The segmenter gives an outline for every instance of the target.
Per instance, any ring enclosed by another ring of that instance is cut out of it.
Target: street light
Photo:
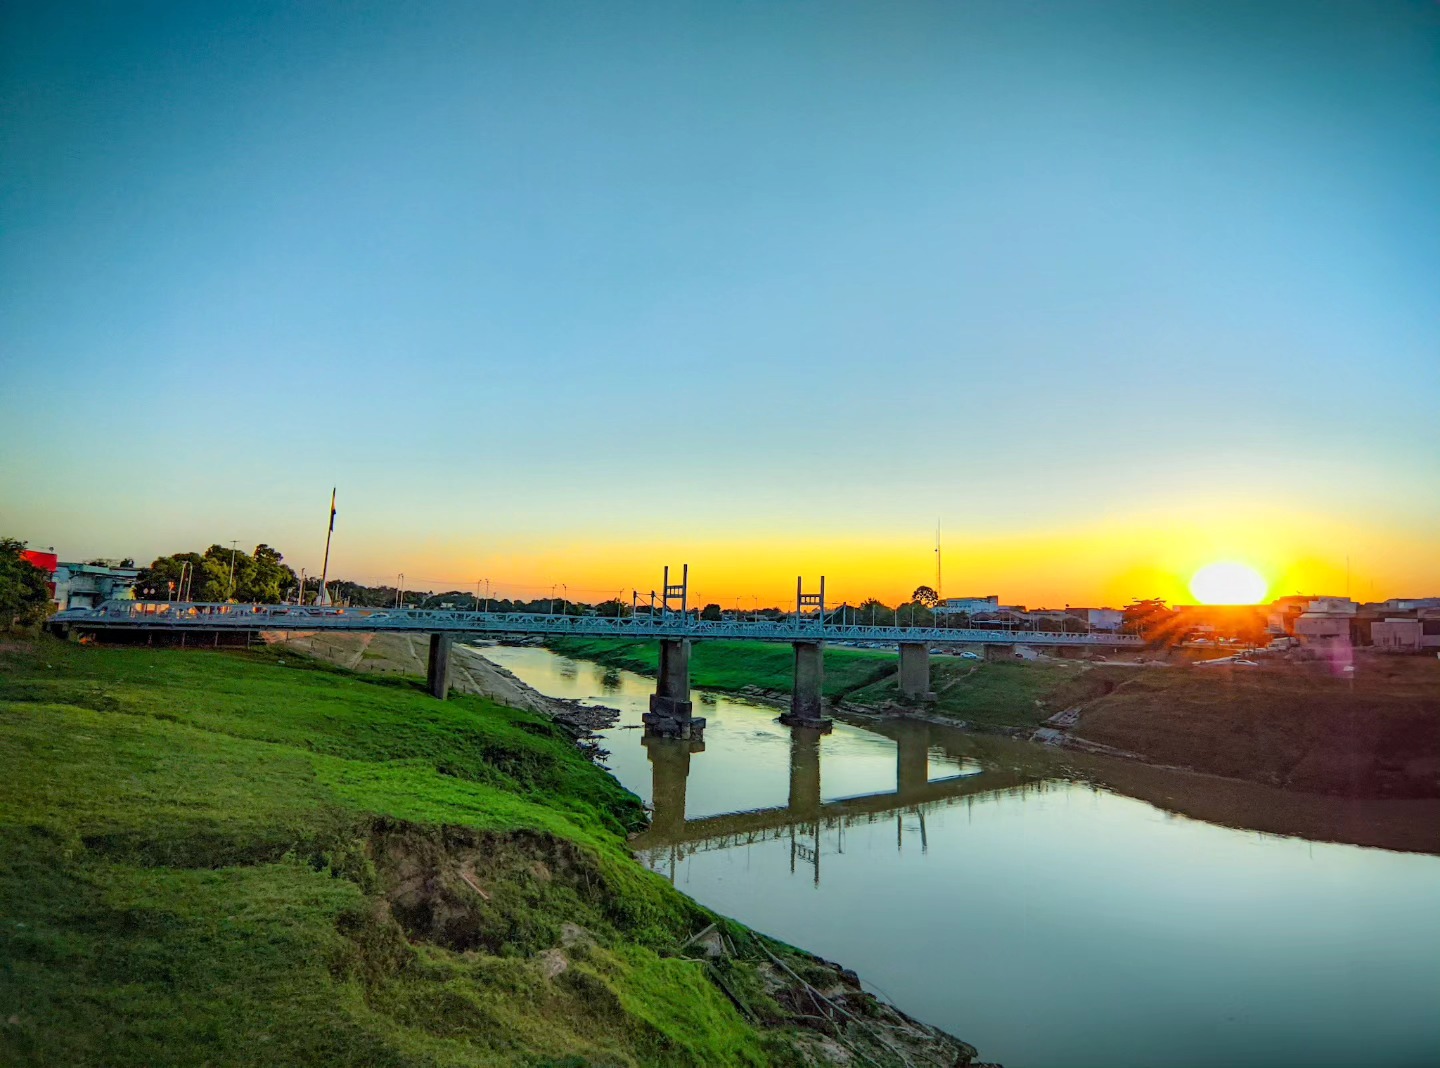
[[[396,609],[403,607],[403,597],[405,576],[402,572],[397,574],[397,584]]]
[[[232,558],[230,564],[230,572],[227,597],[233,597],[234,589],[234,577],[236,550],[238,539],[232,539]]]

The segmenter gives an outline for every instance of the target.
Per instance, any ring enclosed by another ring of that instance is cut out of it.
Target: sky
[[[829,600],[896,599],[935,579],[937,522],[943,534],[943,593],[1054,607],[1185,595],[1189,575],[1215,560],[1249,563],[1278,594],[1351,592],[1358,598],[1440,594],[1440,4],[1425,2],[1135,3],[252,3],[0,4],[0,531],[73,558],[158,555],[217,543],[274,544],[293,566],[320,570],[331,486],[339,486],[331,575],[441,589],[487,580],[499,594],[533,597],[560,585],[578,600],[658,587],[662,566],[691,566],[692,599],[779,605],[824,573]]]

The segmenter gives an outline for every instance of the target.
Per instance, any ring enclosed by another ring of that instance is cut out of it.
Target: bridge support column
[[[687,785],[692,753],[704,751],[704,744],[697,740],[670,738],[647,734],[643,739],[652,767],[652,815],[650,833],[677,834],[682,830],[685,820]]]
[[[924,723],[905,724],[906,729],[897,736],[897,795],[902,798],[916,794],[928,784],[928,752],[929,746],[928,729]]]
[[[814,728],[829,733],[834,723],[823,715],[823,641],[797,641],[793,644],[794,652],[794,677],[790,712],[779,717],[780,723],[794,727]]]
[[[1015,657],[1016,647],[1012,644],[987,643],[983,647],[983,658],[988,661],[1013,661]]]
[[[915,642],[902,642],[899,646],[899,686],[902,697],[908,700],[934,700],[935,696],[930,687],[929,650],[927,644]]]
[[[821,803],[820,739],[824,731],[811,727],[796,727],[792,732],[788,807],[793,813],[811,816],[818,813]]]
[[[435,698],[442,700],[447,699],[450,682],[450,656],[453,638],[450,634],[432,633],[430,636],[427,672],[427,690]]]
[[[689,672],[690,641],[685,639],[661,639],[659,670],[657,674],[657,693],[650,698],[650,711],[642,716],[647,733],[660,737],[689,739],[699,737],[705,725],[705,719],[692,716],[693,705],[690,699]]]

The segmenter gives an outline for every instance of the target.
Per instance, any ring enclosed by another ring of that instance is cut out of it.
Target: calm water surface
[[[775,722],[776,709],[696,692],[696,713],[709,719],[701,752],[682,742],[644,743],[639,726],[654,680],[558,656],[544,649],[500,647],[483,652],[544,694],[590,700],[622,710],[621,725],[606,733],[607,764],[620,780],[655,807],[653,829],[633,843],[642,860],[708,907],[857,970],[872,988],[912,1014],[954,1033],[1010,1068],[1226,1065],[1440,1065],[1440,858],[1257,834],[1175,816],[1139,801],[1071,780],[1038,748],[922,724],[851,725],[838,722],[829,736],[801,735]]]

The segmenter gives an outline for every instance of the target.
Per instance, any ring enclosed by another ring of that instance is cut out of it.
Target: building
[[[997,614],[1003,607],[999,605],[998,594],[979,597],[946,598],[934,610],[936,615],[962,615],[973,616],[979,614]]]
[[[1311,601],[1294,620],[1294,634],[1304,646],[1320,649],[1348,649],[1356,643],[1355,625],[1359,605],[1348,598],[1336,597],[1320,597]]]
[[[94,564],[59,562],[53,574],[54,599],[58,609],[93,607],[108,600],[133,599],[133,588],[142,570],[134,567],[116,567]]]
[[[1392,617],[1375,621],[1371,626],[1371,639],[1377,651],[1391,653],[1411,653],[1440,652],[1440,610],[1430,609],[1415,617]]]
[[[1067,608],[1067,613],[1085,623],[1090,631],[1117,632],[1122,628],[1124,614],[1122,610],[1109,608]]]
[[[1393,613],[1406,613],[1429,609],[1440,609],[1440,597],[1426,597],[1424,598],[1392,598],[1374,606],[1383,611]]]

